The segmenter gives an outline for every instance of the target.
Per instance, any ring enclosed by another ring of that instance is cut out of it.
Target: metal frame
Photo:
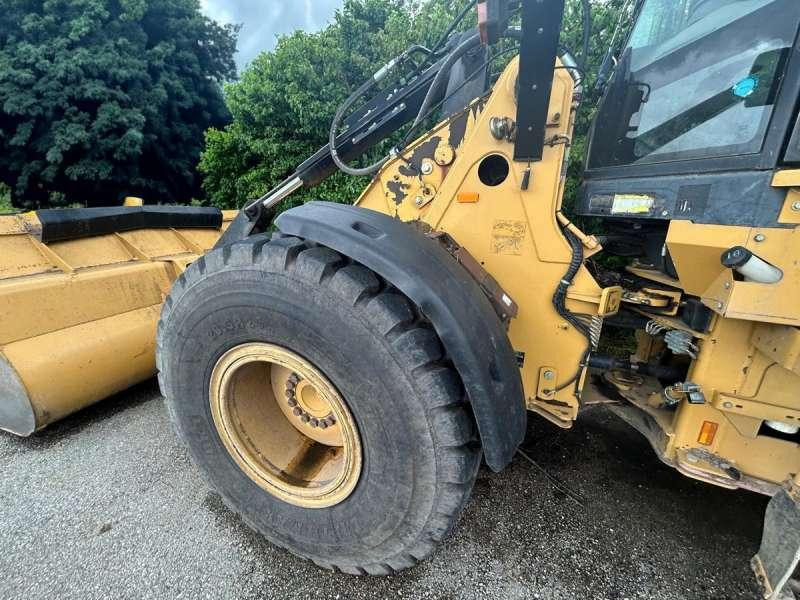
[[[724,157],[704,158],[638,165],[628,165],[596,169],[588,169],[588,152],[585,160],[584,178],[588,180],[621,179],[704,173],[714,173],[736,171],[756,171],[773,170],[782,163],[784,154],[796,122],[800,97],[800,30],[796,35],[792,53],[787,64],[785,75],[761,151],[757,153]],[[595,128],[593,123],[589,139],[589,148],[591,149]]]
[[[545,141],[547,120],[554,74],[554,63],[558,53],[558,44],[564,12],[565,0],[524,0],[522,16],[522,38],[520,50],[519,86],[517,108],[517,137],[514,149],[514,160],[522,162],[529,161],[538,161],[542,159]]]

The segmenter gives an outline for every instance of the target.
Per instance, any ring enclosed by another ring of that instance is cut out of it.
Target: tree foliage
[[[222,126],[230,119],[221,94],[221,82],[235,77],[236,27],[218,25],[201,14],[198,0],[5,0],[0,15],[0,181],[11,187],[15,205],[42,206],[54,201],[64,203],[112,204],[126,194],[142,195],[149,201],[189,201],[198,189],[195,167],[203,146],[205,129]]]
[[[10,189],[6,186],[0,182],[0,214],[8,213],[13,211],[13,207],[11,203],[11,196]]]
[[[221,207],[240,207],[246,200],[263,194],[293,171],[296,166],[326,143],[328,130],[336,109],[349,94],[376,71],[378,66],[407,48],[411,42],[430,43],[444,28],[448,20],[448,2],[436,1],[419,8],[414,3],[402,0],[346,0],[329,27],[318,33],[296,32],[280,39],[274,52],[262,53],[242,75],[241,80],[226,86],[225,96],[234,121],[224,129],[211,129],[206,136],[207,145],[199,169],[205,176],[204,186],[212,203]],[[316,189],[299,193],[293,200],[314,197],[346,200],[356,196],[365,183],[361,180],[336,175]]]
[[[318,33],[298,32],[280,39],[275,50],[258,57],[243,74],[240,81],[228,84],[225,89],[226,100],[233,117],[232,123],[224,129],[214,128],[207,133],[207,145],[200,162],[200,171],[205,175],[204,186],[211,203],[224,208],[239,207],[249,199],[260,196],[292,173],[297,165],[326,143],[328,128],[338,106],[355,88],[372,75],[378,66],[415,42],[430,46],[446,29],[453,18],[466,4],[465,0],[346,0],[329,27]],[[623,0],[593,0],[593,33],[588,67],[590,71],[598,66],[610,40]],[[303,190],[291,198],[291,205],[313,197],[348,202],[354,200],[366,182],[337,175],[313,190]],[[562,42],[576,53],[580,52],[582,33],[580,0],[569,0]],[[572,172],[579,170],[589,112],[582,112],[572,163]],[[475,16],[465,19],[464,27],[474,27]]]

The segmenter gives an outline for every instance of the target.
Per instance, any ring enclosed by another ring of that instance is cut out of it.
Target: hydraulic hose
[[[432,49],[432,53],[436,53],[443,44],[448,40],[450,36],[463,20],[472,8],[477,4],[477,0],[471,0],[462,10],[450,25],[447,30],[443,33],[434,45]]]
[[[449,74],[453,66],[462,56],[475,47],[480,44],[480,34],[476,31],[466,39],[459,44],[447,57],[443,63],[430,87],[414,121],[409,131],[413,131],[424,120],[438,93],[441,86]]]
[[[352,176],[371,176],[381,169],[390,157],[386,156],[373,164],[362,168],[351,167],[342,160],[336,149],[336,133],[344,116],[356,101],[364,95],[393,69],[400,62],[405,58],[406,52],[386,65],[348,97],[346,101],[340,106],[335,115],[329,133],[329,144],[332,160],[341,171]],[[456,61],[480,43],[480,33],[475,32],[457,46],[445,59],[429,89],[412,126],[411,132],[424,120],[442,85]]]
[[[336,112],[329,131],[329,145],[331,157],[335,165],[343,172],[352,176],[370,176],[380,170],[389,157],[384,157],[374,164],[361,168],[352,167],[346,164],[339,156],[336,147],[336,134],[344,116],[351,106],[368,91],[386,76],[400,62],[405,58],[406,52],[404,54],[388,63],[377,72],[372,78],[365,82],[354,92],[349,96]]]

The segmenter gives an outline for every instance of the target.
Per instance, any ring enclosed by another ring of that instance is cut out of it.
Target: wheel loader
[[[211,251],[177,274],[157,327],[156,364],[171,418],[196,464],[231,509],[270,541],[325,568],[361,575],[390,574],[423,561],[452,529],[468,500],[481,462],[497,473],[510,464],[525,436],[529,417],[567,430],[590,407],[601,403],[643,435],[662,462],[699,482],[769,495],[762,545],[752,565],[765,599],[784,597],[800,558],[800,100],[800,4],[795,0],[629,0],[622,13],[633,15],[630,35],[611,45],[599,73],[585,73],[590,3],[584,0],[584,41],[581,53],[559,45],[566,0],[471,1],[433,48],[414,46],[379,69],[341,105],[329,130],[329,142],[277,187],[242,209]],[[579,199],[569,212],[562,204],[576,120],[593,82],[605,89],[594,116]],[[277,207],[295,191],[316,185],[337,171],[373,179],[353,205],[313,201],[275,216]],[[475,10],[479,24],[470,30],[464,20]],[[490,72],[500,60],[508,63],[497,79]],[[622,353],[614,345],[622,337],[633,345]]]

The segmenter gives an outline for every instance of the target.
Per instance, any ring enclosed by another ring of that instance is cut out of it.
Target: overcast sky
[[[223,23],[237,23],[243,25],[239,39],[237,62],[240,70],[261,52],[274,48],[278,34],[290,33],[298,29],[309,31],[319,31],[332,19],[335,9],[343,5],[343,0],[200,0],[205,13],[212,18]]]

